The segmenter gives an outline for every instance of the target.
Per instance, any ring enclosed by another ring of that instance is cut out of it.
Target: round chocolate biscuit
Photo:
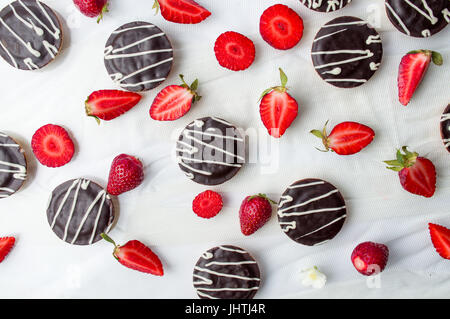
[[[108,73],[115,83],[116,83],[125,90],[137,92],[149,90],[155,88],[165,80],[169,74],[171,70],[173,62],[173,48],[166,34],[159,28],[151,23],[143,22],[131,22],[120,27],[112,33],[107,42],[105,48],[104,63]]]
[[[27,178],[27,164],[23,148],[12,139],[12,138],[5,134],[0,132],[0,199],[8,197],[19,190]]]
[[[314,39],[311,54],[314,67],[318,74],[328,83],[341,88],[352,88],[362,85],[370,79],[379,67],[381,63],[383,52],[380,35],[367,22],[355,17],[345,16],[331,20],[321,28]]]
[[[301,0],[302,3],[307,7],[312,10],[320,12],[332,12],[341,9],[350,3],[353,0]]]
[[[338,190],[331,184],[325,181],[318,179],[305,179],[296,182],[288,187],[281,197],[278,206],[277,212],[279,224],[288,237],[301,244],[311,246],[319,245],[328,241],[335,237],[342,227],[346,218],[346,208],[344,199]]]
[[[52,193],[47,210],[47,217],[50,227],[59,238],[71,244],[80,245],[90,245],[102,239],[100,234],[108,232],[112,225],[115,217],[113,204],[107,192],[101,186],[89,180],[80,178],[75,180],[70,180],[56,187]]]
[[[200,299],[252,299],[256,294],[260,286],[260,271],[257,262],[248,252],[241,248],[229,245],[225,245],[210,249],[201,256],[194,268],[193,275],[193,284]]]
[[[444,111],[443,115],[442,115],[440,123],[441,133],[442,138],[445,146],[448,151],[450,152],[450,104],[449,104]]]
[[[239,130],[232,124],[222,119],[214,117],[205,117],[194,121],[188,125],[182,132],[177,142],[176,153],[176,158],[179,166],[186,176],[195,182],[205,185],[216,185],[221,184],[232,178],[240,169],[245,161],[245,141],[243,136]]]
[[[10,3],[0,11],[0,54],[8,63],[16,68],[24,70],[33,70],[42,68],[55,59],[61,49],[63,37],[61,24],[55,12],[45,4],[38,0],[18,0]]]
[[[409,36],[416,37],[429,37],[437,33],[446,27],[450,21],[450,0],[386,0],[385,2],[386,12],[389,19],[396,29]]]

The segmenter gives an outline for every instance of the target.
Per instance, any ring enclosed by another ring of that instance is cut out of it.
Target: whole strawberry
[[[103,18],[103,14],[108,11],[108,0],[73,0],[74,3],[81,13],[88,17],[95,18],[93,17],[98,17],[97,22],[98,23]]]
[[[297,116],[298,114],[298,104],[295,99],[291,97],[286,86],[288,79],[286,75],[280,67],[280,72],[281,86],[272,87],[264,91],[261,97],[260,112],[261,119],[268,131],[270,135],[276,138],[280,138],[290,126]]]
[[[172,121],[178,119],[186,114],[190,109],[193,103],[200,100],[202,98],[197,94],[198,84],[197,78],[190,86],[186,83],[182,74],[178,76],[181,78],[182,84],[180,85],[171,85],[166,87],[157,94],[152,104],[149,112],[152,119],[160,121]]]
[[[328,122],[327,121],[322,131],[316,130],[312,130],[310,133],[317,137],[321,138],[325,148],[324,152],[331,150],[335,152],[339,155],[351,155],[359,152],[373,141],[375,134],[371,128],[362,124],[354,122],[343,122],[335,126],[329,135],[327,135],[326,127]]]
[[[142,163],[136,158],[132,156],[124,154],[119,155],[113,160],[110,171],[107,188],[108,193],[112,195],[119,195],[123,193],[131,190],[139,186],[142,182],[144,178],[144,174],[143,167]]]
[[[272,214],[272,208],[271,204],[275,204],[275,202],[271,200],[264,194],[260,194],[252,196],[247,196],[243,201],[240,208],[239,215],[241,228],[241,232],[246,236],[251,235],[264,225],[270,218]]]
[[[402,149],[403,153],[399,150],[397,150],[397,160],[384,161],[389,165],[388,169],[398,172],[400,182],[404,189],[411,193],[429,198],[434,195],[436,188],[436,170],[434,164],[428,159],[423,157],[419,157],[419,154],[415,152],[408,152],[406,145]]]
[[[113,253],[113,256],[123,265],[131,269],[146,273],[152,274],[158,276],[163,276],[164,273],[163,266],[160,260],[157,255],[152,252],[151,249],[139,241],[135,240],[128,241],[125,245],[121,246],[116,244],[110,237],[103,233],[101,235],[103,239],[111,243],[115,246]]]
[[[406,106],[410,101],[415,91],[424,77],[431,61],[435,64],[439,66],[443,64],[442,56],[438,52],[427,50],[415,50],[417,51],[412,51],[406,54],[402,59],[399,67],[398,80],[399,100],[402,105]]]
[[[385,245],[372,242],[365,242],[358,245],[353,251],[351,257],[352,262],[357,271],[364,275],[368,276],[375,275],[383,271],[388,261],[389,253],[389,248]]]

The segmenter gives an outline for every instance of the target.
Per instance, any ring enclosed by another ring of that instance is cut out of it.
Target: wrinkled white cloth
[[[100,24],[79,14],[69,0],[45,0],[63,19],[65,41],[63,50],[54,62],[40,71],[30,72],[16,70],[0,60],[1,88],[0,129],[17,139],[26,147],[30,176],[23,189],[12,197],[0,200],[0,236],[13,235],[17,237],[16,247],[0,266],[0,298],[197,298],[192,283],[192,269],[203,252],[219,244],[233,244],[246,249],[258,260],[262,275],[262,286],[256,298],[364,298],[401,297],[448,298],[450,289],[450,262],[441,258],[433,249],[426,224],[432,222],[450,227],[450,154],[445,150],[440,136],[439,121],[444,108],[450,101],[450,26],[428,40],[407,37],[393,27],[385,14],[382,0],[356,0],[340,11],[326,14],[310,11],[297,0],[282,1],[303,16],[305,27],[303,39],[295,48],[287,51],[275,50],[263,41],[259,33],[259,18],[264,9],[278,2],[273,0],[227,1],[197,0],[213,14],[199,25],[181,25],[168,22],[152,11],[153,0],[111,1],[110,10]],[[86,177],[106,186],[111,160],[121,152],[138,156],[145,164],[145,181],[140,187],[118,197],[120,216],[110,235],[118,244],[133,239],[140,239],[159,255],[165,267],[165,275],[160,278],[130,270],[119,264],[111,255],[113,247],[105,240],[88,247],[70,245],[58,239],[50,229],[46,216],[46,204],[53,188],[71,178]],[[141,103],[123,116],[100,125],[85,115],[84,101],[93,90],[118,88],[110,79],[103,64],[104,45],[111,32],[121,25],[135,20],[150,21],[167,32],[174,47],[175,62],[170,76],[160,88],[145,93]],[[247,238],[240,233],[238,214],[240,203],[245,196],[262,192],[277,201],[288,185],[302,178],[323,178],[339,188],[348,204],[348,218],[342,230],[335,239],[319,247],[306,247],[293,242],[280,230],[274,210],[272,219],[261,229]],[[173,159],[174,143],[181,129],[192,120],[206,116],[216,116],[226,119],[247,130],[260,132],[253,145],[258,145],[258,158],[245,166],[233,179],[218,187],[205,187],[187,180]],[[370,20],[381,34],[384,52],[382,65],[369,82],[355,89],[338,89],[326,83],[316,74],[310,58],[310,50],[315,34],[326,21],[342,15],[351,15]],[[267,151],[267,137],[259,115],[258,99],[263,90],[279,83],[279,66],[287,73],[291,93],[299,102],[299,116],[271,152]],[[396,148],[405,145],[434,161],[438,172],[437,191],[432,199],[412,195],[403,190],[395,173],[386,169],[383,160],[394,159]],[[372,127],[377,134],[373,143],[357,155],[348,157],[319,152],[320,140],[308,133],[312,129],[321,129],[326,120],[330,120],[330,127],[347,120],[360,122]],[[67,127],[76,142],[76,155],[68,165],[53,170],[39,165],[30,150],[30,141],[35,130],[49,122]],[[150,119],[148,112],[154,97],[164,85],[178,84],[180,72],[191,82],[197,77],[200,82],[199,92],[203,97],[186,116],[174,122],[157,122]],[[396,82],[398,66],[402,55],[413,49],[433,49],[442,53],[445,65],[438,67],[432,65],[408,108],[398,104]],[[257,52],[255,63],[244,72],[233,72],[219,67],[213,52],[214,41],[221,33],[230,30],[240,32],[254,40]],[[377,278],[368,281],[353,268],[349,256],[356,245],[369,240],[387,244],[391,250],[387,269]],[[207,188],[223,193],[225,204],[223,211],[210,221],[199,218],[191,211],[192,199]],[[315,265],[328,276],[327,285],[322,289],[305,288],[298,279],[298,271]],[[9,2],[0,0],[2,7]]]

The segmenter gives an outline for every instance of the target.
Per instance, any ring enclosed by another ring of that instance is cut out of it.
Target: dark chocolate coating
[[[443,115],[442,115],[440,123],[441,133],[442,138],[445,146],[448,151],[450,152],[450,104],[449,104],[444,111]]]
[[[9,4],[0,11],[0,55],[11,65],[19,69],[26,70],[40,69],[52,61],[60,51],[63,37],[61,23],[53,10],[43,3],[38,0],[18,0]]]
[[[27,177],[27,163],[24,154],[24,152],[20,145],[15,142],[12,138],[5,134],[0,132],[0,199],[8,197],[20,189]]]
[[[386,13],[391,22],[400,32],[413,37],[428,37],[437,33],[446,27],[450,21],[450,0],[385,0]]]
[[[193,283],[198,295],[202,299],[252,299],[257,292],[260,286],[260,271],[257,263],[253,257],[247,252],[241,248],[229,245],[225,245],[210,249],[201,256],[194,268],[193,275]]]
[[[349,4],[352,0],[300,0],[305,6],[312,10],[320,12],[331,12],[336,11],[344,7]]]
[[[173,48],[168,38],[163,31],[153,24],[145,22],[131,22],[120,27],[112,33],[107,42],[105,48],[104,62],[108,73],[115,82],[125,90],[137,92],[149,90],[155,88],[165,80],[169,74],[171,70],[173,62]]]
[[[179,165],[186,175],[195,182],[205,185],[216,185],[221,184],[232,178],[239,170],[245,161],[245,142],[244,138],[237,128],[228,122],[218,118],[210,117],[206,117],[194,121],[187,126],[182,132],[177,143],[176,153]]]
[[[341,88],[352,88],[362,85],[370,79],[379,67],[381,63],[383,52],[380,35],[367,22],[355,17],[345,16],[331,20],[321,28],[317,34],[313,43],[311,55],[314,66],[318,74],[328,83]]]
[[[297,242],[304,245],[312,246],[321,244],[334,238],[341,229],[346,219],[346,208],[344,199],[338,190],[331,184],[325,181],[318,179],[304,179],[294,183],[285,191],[280,199],[277,212],[279,224],[288,237]]]
[[[80,245],[87,245],[92,244],[102,239],[100,234],[108,232],[114,220],[114,207],[109,195],[101,186],[89,180],[80,178],[75,180],[70,180],[60,185],[52,192],[47,211],[47,218],[50,226],[56,235],[61,239],[71,244]]]

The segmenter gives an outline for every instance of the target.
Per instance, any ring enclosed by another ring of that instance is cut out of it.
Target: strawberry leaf
[[[386,168],[394,171],[399,172],[404,168],[400,167],[388,167]]]
[[[284,89],[285,88],[287,83],[288,79],[286,75],[280,67],[279,69],[280,73],[281,85]]]
[[[155,0],[154,5],[153,3],[152,9],[156,9],[155,15],[157,15],[159,11],[160,7],[158,0]]]
[[[198,79],[197,79],[193,82],[192,83],[190,87],[190,90],[194,92],[198,89]]]
[[[324,136],[322,132],[318,130],[311,130],[310,133],[319,138],[324,139]]]
[[[396,160],[390,160],[388,161],[384,161],[384,163],[386,163],[388,165],[392,166],[396,166],[400,167],[403,165]]]
[[[432,51],[432,60],[434,64],[439,66],[443,64],[443,59],[441,54],[435,51]]]

